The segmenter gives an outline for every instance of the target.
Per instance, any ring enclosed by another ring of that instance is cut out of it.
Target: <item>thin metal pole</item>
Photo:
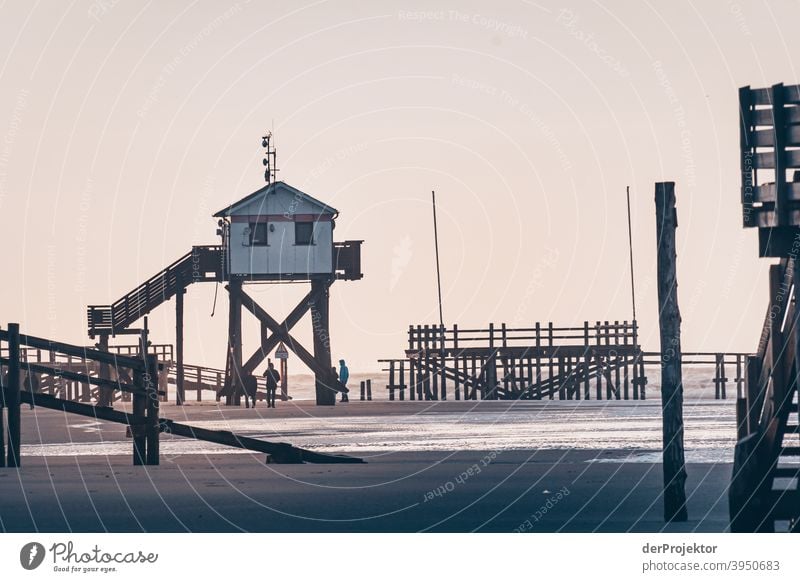
[[[440,320],[440,324],[443,329],[444,326],[443,318],[442,297],[440,267],[439,256],[438,233],[435,195],[435,191],[432,191],[433,222],[434,229],[435,251],[437,276],[438,296],[438,303]]]
[[[634,269],[632,239],[631,214],[630,205],[630,188],[626,186],[627,210],[628,231],[629,239],[629,248],[630,270],[631,287],[632,307],[632,311],[634,327],[634,346],[637,345],[636,308],[635,296]]]

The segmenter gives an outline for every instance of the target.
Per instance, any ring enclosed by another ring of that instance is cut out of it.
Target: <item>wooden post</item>
[[[360,400],[363,401],[365,400],[365,395],[366,397],[365,391],[366,385],[365,381],[362,380],[360,383]]]
[[[98,389],[99,398],[97,404],[99,406],[113,406],[114,393],[112,389],[100,386]],[[109,336],[107,333],[99,334],[98,349],[107,352],[109,351]],[[110,379],[110,368],[108,363],[103,362],[99,364],[99,377],[105,379]]]
[[[440,362],[438,354],[434,352],[433,359],[429,361],[429,365],[428,369],[431,376],[432,394],[432,400],[440,400],[439,391],[439,364]]]
[[[736,390],[737,396],[744,396],[744,388],[743,365],[743,354],[736,354],[736,376],[735,380],[736,384]]]
[[[146,401],[146,461],[146,465],[158,465],[160,448],[159,443],[160,434],[159,427],[159,415],[160,405],[158,393],[158,367],[157,356],[149,353],[146,357],[146,366],[145,383],[147,392]]]
[[[471,372],[470,377],[470,382],[465,385],[465,395],[466,393],[465,400],[476,400],[476,387],[478,383],[476,360],[474,355],[470,359],[470,368]],[[467,360],[464,365],[465,373],[467,373]]]
[[[5,467],[6,465],[6,450],[5,448],[6,434],[4,418],[4,410],[6,406],[6,400],[7,380],[0,368],[0,468]]]
[[[8,372],[8,385],[5,390],[6,398],[5,404],[7,411],[7,459],[6,466],[10,468],[20,467],[21,412],[20,407],[21,402],[20,389],[20,348],[19,323],[8,323],[8,355],[9,359]]]
[[[389,400],[394,402],[395,398],[395,361],[391,361],[389,364],[389,387],[388,385],[389,393]]]
[[[371,401],[372,399],[371,379],[367,379],[366,382],[367,401]]]
[[[589,372],[591,361],[591,354],[589,330],[589,325],[588,321],[584,321],[584,360],[583,364],[584,368],[584,400],[590,400],[591,391],[590,386],[590,372]]]
[[[176,294],[176,340],[175,344],[176,348],[176,405],[183,405],[185,401],[185,382],[184,359],[184,298],[185,290],[180,277],[178,280],[178,288]]]
[[[541,383],[542,379],[541,374],[541,326],[540,322],[536,322],[535,327],[535,346],[536,350],[535,365],[535,381],[536,385],[533,397],[538,400],[542,398],[541,389]]]
[[[624,323],[624,334],[623,332],[624,344],[626,347],[623,360],[624,372],[623,370],[624,396],[625,401],[629,399],[629,360],[627,347],[629,343],[628,341],[629,337],[628,330],[629,328],[627,319]]]
[[[485,363],[486,379],[486,386],[484,392],[483,399],[497,399],[497,361],[493,351]]]
[[[399,393],[399,400],[404,402],[405,398],[405,374],[404,361],[400,359],[399,366],[399,380],[400,384]]]
[[[640,354],[638,360],[639,372],[639,376],[638,380],[640,388],[639,391],[639,397],[642,401],[646,399],[646,387],[647,379],[645,375],[644,364],[644,357]]]
[[[446,330],[443,325],[439,327],[441,331],[440,339],[441,337],[440,354],[440,371],[441,375],[440,384],[440,397],[442,401],[447,400],[447,379],[446,372],[447,374],[446,342]]]
[[[459,362],[460,356],[458,338],[458,325],[453,323],[453,352],[454,374],[454,384],[455,400],[461,400],[461,379],[459,375]],[[465,394],[464,400],[467,399]]]
[[[279,372],[281,377],[280,384],[281,393],[280,397],[281,401],[289,401],[288,388],[288,358],[281,358],[279,366],[280,368]]]
[[[232,279],[228,285],[229,297],[229,319],[227,368],[225,392],[226,396],[226,405],[234,405],[239,406],[241,402],[241,395],[243,390],[241,374],[242,356],[242,300],[241,296],[242,280]]]
[[[417,380],[416,378],[415,359],[409,359],[409,400],[414,401],[416,398],[416,384]]]
[[[602,357],[598,351],[593,355],[596,363],[596,400],[602,400],[602,376],[603,374]],[[595,345],[599,347],[602,344],[601,339],[601,329],[600,322],[596,320],[595,327]]]
[[[655,192],[657,251],[657,276],[662,378],[661,384],[663,427],[663,473],[664,495],[664,520],[668,522],[688,520],[685,487],[686,477],[683,426],[683,393],[681,364],[680,317],[677,294],[676,253],[676,239],[677,218],[674,182],[656,183]]]
[[[760,411],[758,406],[760,389],[759,383],[762,369],[762,362],[758,356],[746,356],[745,362],[746,372],[746,381],[745,385],[747,406],[746,414],[747,414],[747,434],[751,434],[757,429]]]
[[[146,426],[136,424],[131,427],[131,431],[133,443],[133,465],[138,466],[146,464],[146,445],[147,441]],[[132,411],[134,415],[144,417],[147,412],[147,396],[141,392],[133,394],[132,399]],[[147,383],[145,370],[134,370],[134,385],[141,390],[146,390]]]
[[[312,292],[315,298],[310,307],[312,318],[314,357],[320,365],[320,369],[326,371],[331,370],[331,353],[329,323],[329,291],[330,281],[323,279],[313,279],[311,282]],[[315,374],[316,394],[316,405],[334,406],[336,402],[336,392],[331,384],[337,380],[332,375]]]
[[[548,394],[550,400],[554,399],[554,357],[555,353],[553,347],[553,326],[552,322],[548,322],[548,367],[549,365],[548,376],[549,387]]]

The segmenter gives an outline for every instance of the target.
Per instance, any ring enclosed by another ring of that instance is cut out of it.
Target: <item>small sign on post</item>
[[[288,359],[288,351],[284,343],[281,341],[275,352],[276,359],[284,360]]]
[[[280,367],[281,397],[281,401],[289,401],[288,390],[288,369],[287,362],[289,354],[287,349],[284,343],[281,341],[275,352],[275,358],[280,360]]]

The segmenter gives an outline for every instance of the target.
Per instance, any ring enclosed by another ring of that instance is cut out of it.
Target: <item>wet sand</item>
[[[175,437],[165,437],[160,467],[133,467],[123,427],[40,409],[23,411],[23,469],[0,469],[0,528],[5,531],[305,531],[316,532],[511,531],[724,531],[727,525],[727,487],[732,466],[724,459],[713,458],[727,447],[727,430],[733,400],[687,410],[687,448],[706,451],[687,466],[690,522],[665,527],[661,517],[661,471],[652,433],[659,427],[657,401],[638,403],[477,403],[466,402],[422,403],[353,402],[322,409],[306,403],[279,403],[277,410],[219,408],[212,405],[164,406],[162,416],[197,424],[239,427],[243,434],[359,456],[368,461],[363,465],[266,465],[263,455],[216,449],[191,451],[192,440],[169,444]],[[624,439],[608,439],[622,430]],[[42,454],[59,446],[58,454]],[[80,455],[68,449],[82,446]]]

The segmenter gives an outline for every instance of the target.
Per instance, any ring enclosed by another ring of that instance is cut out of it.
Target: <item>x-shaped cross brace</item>
[[[261,346],[246,362],[242,368],[243,375],[251,375],[255,369],[282,340],[319,378],[331,378],[326,384],[332,389],[339,392],[348,393],[349,389],[339,382],[331,370],[324,368],[307,349],[290,334],[290,330],[299,322],[315,301],[319,300],[330,284],[315,290],[310,291],[292,311],[286,318],[283,323],[279,323],[261,307],[245,291],[240,291],[242,305],[260,321],[262,328]],[[272,331],[271,335],[266,335],[267,330]]]

